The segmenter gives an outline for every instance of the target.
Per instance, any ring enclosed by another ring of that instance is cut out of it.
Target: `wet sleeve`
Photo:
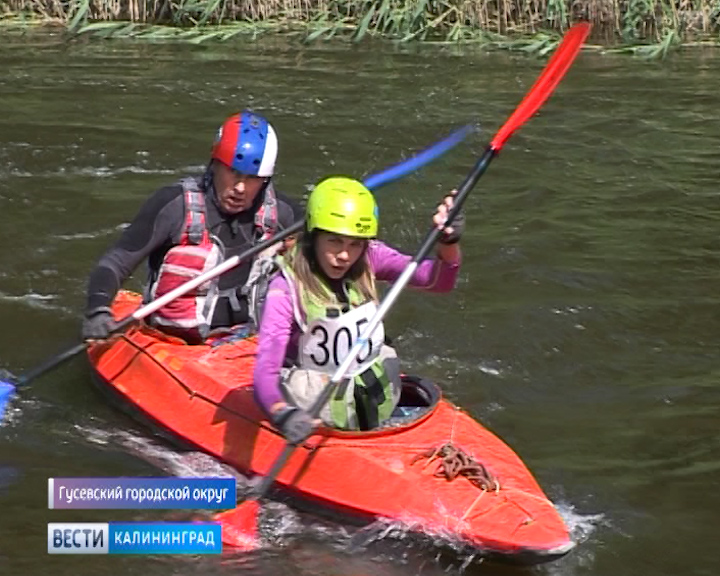
[[[416,269],[409,283],[412,287],[423,290],[438,293],[451,291],[455,286],[459,272],[460,262],[446,262],[436,258],[423,260]],[[382,281],[393,282],[397,279],[411,260],[411,256],[404,254],[380,241],[372,241],[368,249],[368,259],[377,279]]]
[[[269,415],[271,406],[275,403],[285,401],[280,389],[280,375],[291,338],[293,328],[296,324],[294,318],[289,286],[284,276],[278,275],[273,278],[269,286],[261,320],[258,338],[258,348],[253,378],[255,400],[262,409]]]
[[[90,275],[87,292],[87,311],[100,307],[110,306],[122,284],[151,252],[167,243],[171,243],[178,238],[184,219],[184,202],[181,186],[169,186],[158,190],[147,200],[131,223],[124,231],[118,241],[102,256]]]

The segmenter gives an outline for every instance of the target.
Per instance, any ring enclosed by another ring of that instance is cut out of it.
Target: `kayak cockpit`
[[[431,413],[440,401],[442,395],[438,386],[429,380],[415,376],[403,375],[401,397],[390,419],[383,424],[381,428],[404,426],[422,419]]]
[[[402,386],[400,399],[390,418],[377,427],[369,430],[345,430],[327,427],[320,427],[319,432],[322,436],[339,437],[356,437],[361,436],[365,438],[394,434],[413,427],[426,420],[432,414],[441,403],[442,395],[440,388],[431,381],[420,377],[408,375],[402,375]]]

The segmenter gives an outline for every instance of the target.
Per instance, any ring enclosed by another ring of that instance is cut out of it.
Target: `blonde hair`
[[[333,292],[327,288],[323,289],[323,281],[318,277],[321,273],[315,252],[315,240],[317,235],[315,231],[309,233],[305,231],[300,238],[298,244],[290,252],[287,257],[288,263],[297,281],[299,292],[306,291],[313,299],[322,304],[337,304],[337,298],[333,295],[329,300],[329,294]],[[361,256],[351,267],[345,277],[354,281],[364,301],[378,301],[375,279],[374,275],[371,271],[367,254],[368,242],[366,241],[365,248]]]

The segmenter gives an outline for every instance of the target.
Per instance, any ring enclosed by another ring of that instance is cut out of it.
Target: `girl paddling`
[[[345,177],[331,177],[319,183],[308,198],[305,230],[296,247],[279,260],[280,271],[270,283],[260,323],[258,352],[254,376],[254,397],[289,442],[299,442],[309,435],[314,425],[307,411],[376,311],[378,303],[376,281],[394,282],[412,258],[376,239],[378,227],[378,210],[373,195],[361,182]],[[398,402],[401,388],[399,363],[394,350],[386,344],[383,327],[380,323],[361,353],[354,361],[344,380],[319,416],[326,425],[347,430],[367,430],[380,426],[390,417]],[[413,287],[432,292],[449,292],[455,286],[460,264],[459,241],[464,222],[461,216],[444,230],[435,257],[421,263],[410,282]],[[453,203],[453,193],[445,197],[433,216],[434,225],[442,228]]]

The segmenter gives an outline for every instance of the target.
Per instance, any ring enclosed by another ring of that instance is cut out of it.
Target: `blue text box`
[[[222,552],[222,531],[220,523],[191,523],[141,522],[67,523],[48,523],[48,553],[54,554],[218,554]]]

